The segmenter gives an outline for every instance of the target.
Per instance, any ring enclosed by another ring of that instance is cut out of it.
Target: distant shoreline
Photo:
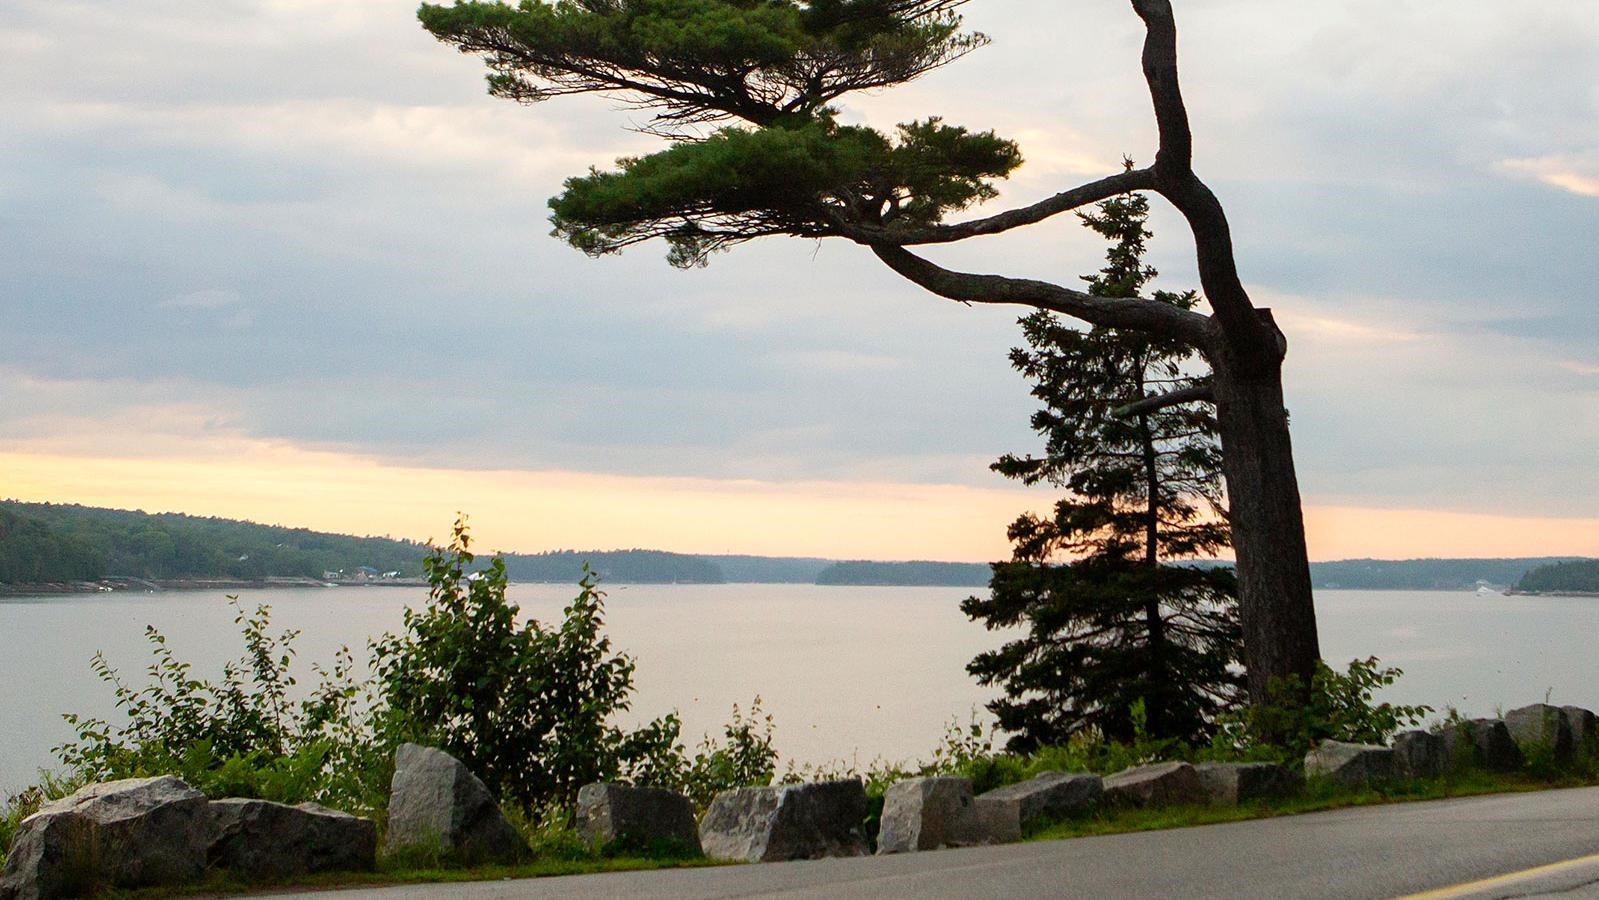
[[[202,579],[157,579],[111,578],[93,581],[42,583],[0,583],[0,596],[35,596],[122,593],[145,593],[219,590],[302,589],[342,587],[425,587],[429,584],[423,579],[409,578],[360,580],[356,579],[336,579],[324,580],[290,577],[275,577],[258,580],[220,578]]]
[[[306,578],[277,578],[265,580],[218,579],[111,580],[94,582],[23,584],[0,583],[0,597],[57,596],[78,596],[111,594],[190,593],[204,591],[248,591],[270,589],[323,589],[337,587],[426,588],[429,584],[423,579],[321,580]],[[767,581],[705,582],[618,582],[602,583],[601,590],[624,587],[672,586],[691,587],[792,584],[820,588],[847,587],[889,587],[982,590],[969,584],[887,583],[822,583]],[[1391,587],[1350,587],[1316,586],[1316,591],[1405,592],[1431,591],[1475,595],[1471,588]],[[1499,596],[1599,598],[1599,592],[1555,591],[1544,592],[1507,590]],[[511,584],[567,584],[563,581],[520,580]]]

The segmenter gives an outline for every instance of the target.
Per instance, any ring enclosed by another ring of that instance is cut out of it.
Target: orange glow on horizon
[[[216,516],[360,535],[381,534],[418,539],[446,536],[458,510],[468,513],[477,546],[520,552],[560,549],[650,548],[686,552],[846,558],[980,560],[1005,555],[1004,528],[1021,510],[1049,502],[1019,490],[984,490],[950,485],[820,482],[775,483],[754,481],[621,476],[561,471],[469,470],[398,466],[348,454],[252,442],[227,456],[131,458],[0,452],[0,497]]]
[[[213,445],[193,456],[82,456],[22,450],[0,451],[0,496],[19,500],[191,513],[353,534],[382,534],[419,539],[445,536],[458,510],[469,513],[477,546],[514,551],[643,547],[684,552],[885,559],[990,560],[1009,556],[1004,527],[1020,512],[1048,507],[1051,491],[873,482],[777,482],[624,476],[562,471],[470,470],[394,465],[347,453],[297,448],[286,444],[240,440],[226,454]],[[1599,555],[1599,518],[1544,518],[1441,511],[1310,505],[1305,514],[1312,559]]]

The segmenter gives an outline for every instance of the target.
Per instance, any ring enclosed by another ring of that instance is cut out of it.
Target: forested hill
[[[1564,593],[1599,594],[1599,559],[1584,559],[1556,563],[1538,567],[1526,573],[1515,586],[1517,591],[1532,593]]]
[[[270,577],[321,578],[326,572],[354,572],[360,567],[412,577],[420,576],[425,547],[414,542],[370,537],[362,538],[233,520],[172,513],[155,514],[72,505],[0,502],[0,583],[38,583],[91,581],[118,576],[157,580],[216,578],[255,580]]]
[[[0,585],[93,582],[116,576],[163,581],[218,579],[257,581],[272,577],[321,579],[325,573],[394,572],[405,578],[420,577],[427,547],[414,541],[340,535],[233,520],[168,513],[153,514],[70,505],[0,501]],[[939,586],[981,589],[988,584],[989,566],[980,563],[835,561],[823,558],[685,554],[639,549],[631,550],[567,550],[504,556],[512,581],[576,583],[586,562],[608,584],[796,583],[801,584]],[[1590,591],[1599,561],[1550,568],[1573,557],[1498,559],[1346,560],[1311,564],[1313,582],[1317,588],[1376,589],[1472,589],[1480,582],[1532,591]]]
[[[6,504],[0,506],[0,583],[42,583],[88,581],[104,576],[104,559],[88,544],[74,535],[58,532],[44,521],[19,513]]]
[[[1514,586],[1532,568],[1573,559],[1569,557],[1542,557],[1538,558],[1476,558],[1385,560],[1361,559],[1311,563],[1312,584],[1317,588],[1454,590],[1475,588],[1479,581],[1498,587]]]
[[[878,585],[987,587],[990,577],[990,567],[986,564],[919,561],[885,563],[864,561],[837,562],[818,574],[815,583],[821,585]]]
[[[572,583],[581,578],[585,564],[605,582],[634,584],[657,583],[717,584],[727,581],[721,567],[701,557],[660,551],[635,549],[614,551],[555,551],[538,554],[504,554],[508,578],[514,582]]]

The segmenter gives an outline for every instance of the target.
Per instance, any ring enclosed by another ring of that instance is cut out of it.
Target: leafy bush
[[[376,674],[384,704],[383,727],[393,740],[406,739],[432,744],[457,757],[496,793],[530,810],[555,802],[570,806],[584,783],[620,780],[660,781],[679,771],[676,717],[656,719],[627,734],[611,722],[616,715],[629,709],[634,663],[626,654],[611,654],[609,638],[603,634],[603,598],[594,575],[585,569],[578,597],[565,609],[562,623],[552,629],[533,619],[517,624],[518,607],[506,600],[507,581],[503,560],[496,558],[480,572],[466,574],[474,559],[465,520],[456,522],[449,547],[434,550],[424,563],[431,590],[428,605],[421,611],[406,610],[403,636],[386,635],[373,645]]]
[[[724,728],[725,744],[706,737],[694,757],[686,762],[681,778],[660,784],[683,791],[700,808],[706,807],[718,792],[740,787],[769,785],[775,776],[778,755],[773,745],[773,717],[763,712],[759,695],[744,714],[735,703],[729,723]]]
[[[314,665],[319,681],[303,700],[290,700],[296,681],[290,671],[297,631],[269,634],[270,606],[260,605],[247,614],[235,596],[228,596],[247,651],[241,659],[225,664],[219,683],[193,677],[190,664],[176,659],[164,635],[152,626],[145,629],[155,659],[147,668],[148,682],[142,689],[129,686],[99,652],[90,661],[98,677],[111,686],[116,705],[125,718],[121,725],[68,713],[64,718],[77,730],[76,742],[55,748],[60,761],[85,782],[173,773],[211,796],[246,796],[286,802],[313,801],[364,812],[382,807],[388,773],[386,749],[375,744],[365,723],[362,687],[352,677],[353,661],[347,647],[340,650],[330,671]]]
[[[1268,754],[1297,765],[1312,746],[1324,740],[1385,745],[1399,729],[1414,726],[1434,710],[1429,706],[1372,703],[1376,691],[1391,685],[1404,673],[1397,667],[1381,668],[1377,657],[1352,660],[1343,674],[1319,662],[1308,693],[1298,678],[1273,679],[1269,687],[1270,701],[1250,706],[1223,718],[1223,727],[1212,745],[1212,754],[1219,757]]]

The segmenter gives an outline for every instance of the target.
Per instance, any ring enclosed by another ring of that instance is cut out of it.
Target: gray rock
[[[857,779],[839,781],[736,789],[717,794],[700,825],[699,840],[707,857],[757,862],[844,856],[863,856],[868,851],[864,827],[866,800],[863,784]]]
[[[883,854],[931,850],[949,847],[1014,842],[1022,838],[1017,804],[974,797],[970,779],[954,777],[925,777],[906,780],[891,785],[885,795],[878,841],[878,853]]]
[[[28,900],[89,895],[101,888],[173,885],[196,879],[203,873],[208,822],[206,797],[173,776],[94,783],[65,798],[47,804],[20,824],[12,843],[0,881],[0,897]]]
[[[1272,762],[1236,762],[1226,763],[1208,762],[1197,765],[1196,770],[1208,801],[1214,805],[1236,806],[1245,803],[1288,795],[1300,786],[1301,780],[1287,767]]]
[[[1173,805],[1204,803],[1207,795],[1196,770],[1187,762],[1167,762],[1131,768],[1105,778],[1103,784],[1103,797],[1106,803],[1144,807],[1160,807]]]
[[[694,806],[687,797],[666,789],[610,784],[584,785],[577,794],[576,827],[586,836],[604,846],[619,843],[639,850],[647,850],[664,843],[697,855],[700,850]]]
[[[1447,725],[1442,732],[1446,756],[1451,766],[1471,766],[1497,772],[1515,772],[1524,764],[1522,754],[1502,720],[1481,718]]]
[[[1578,757],[1599,760],[1599,720],[1592,711],[1576,706],[1564,706],[1560,708],[1565,714],[1573,735],[1573,741]]]
[[[1503,720],[1508,732],[1523,754],[1549,752],[1555,765],[1568,765],[1576,759],[1575,735],[1566,714],[1561,708],[1543,704],[1534,704],[1507,712]]]
[[[983,796],[977,796],[974,800],[964,834],[957,836],[961,846],[972,846],[1019,842],[1022,837],[1022,828],[1017,805],[1012,803],[987,799]]]
[[[487,787],[460,762],[441,750],[405,743],[396,752],[396,767],[391,786],[388,822],[384,848],[386,854],[410,848],[442,852],[450,861],[468,865],[483,863],[513,863],[528,855],[527,844],[506,819]]]
[[[211,866],[236,872],[251,878],[283,878],[319,872],[371,870],[375,865],[376,829],[372,821],[310,803],[293,806],[261,800],[233,798],[210,802],[211,835],[205,858]]]
[[[1103,779],[1097,775],[1084,773],[1044,772],[1030,780],[998,788],[984,793],[978,799],[1015,805],[1017,821],[1024,827],[1041,820],[1058,819],[1090,809],[1097,805],[1103,792]]]
[[[1449,758],[1445,748],[1445,742],[1441,735],[1423,730],[1412,730],[1397,735],[1392,742],[1392,748],[1395,752],[1399,775],[1414,778],[1437,778],[1446,771]]]
[[[1397,754],[1390,748],[1372,745],[1324,740],[1306,756],[1304,769],[1307,777],[1320,776],[1343,786],[1353,788],[1364,787],[1390,780],[1401,775]]]

